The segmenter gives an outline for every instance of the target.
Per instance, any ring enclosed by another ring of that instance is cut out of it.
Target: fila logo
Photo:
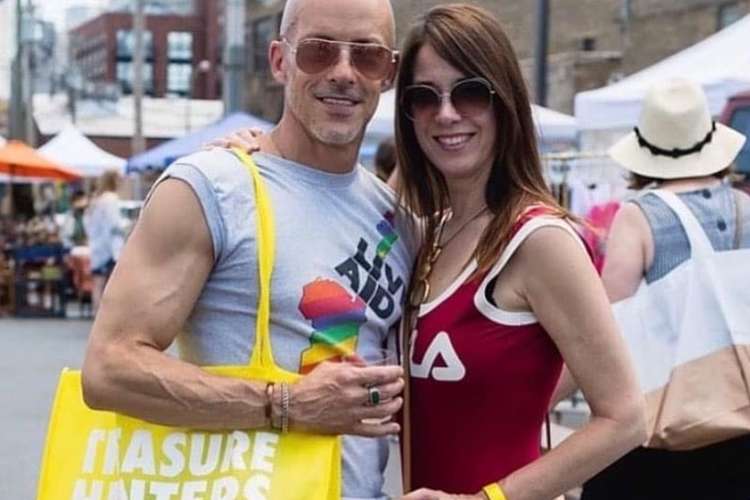
[[[413,358],[413,351],[410,364],[411,374],[413,377],[426,379],[432,377],[434,380],[450,382],[463,380],[466,371],[463,364],[456,353],[449,336],[446,332],[440,332],[432,341],[425,353],[421,364],[416,363]],[[435,366],[435,362],[440,355],[446,366]]]

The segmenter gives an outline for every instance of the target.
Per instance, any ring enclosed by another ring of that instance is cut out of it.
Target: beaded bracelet
[[[281,433],[288,433],[289,419],[289,402],[290,398],[289,393],[289,388],[287,383],[281,383]]]

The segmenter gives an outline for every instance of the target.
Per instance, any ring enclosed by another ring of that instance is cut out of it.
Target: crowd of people
[[[405,499],[553,499],[584,483],[585,499],[745,499],[750,493],[742,458],[750,452],[750,396],[727,411],[734,428],[698,438],[681,434],[675,449],[673,428],[657,433],[653,406],[665,395],[644,390],[644,373],[651,373],[622,336],[632,334],[614,307],[690,264],[703,265],[691,251],[695,232],[704,232],[713,250],[731,252],[750,248],[750,200],[725,180],[745,138],[712,121],[701,88],[682,80],[663,82],[649,93],[638,128],[611,149],[612,158],[633,174],[633,187],[644,190],[615,215],[600,278],[582,234],[585,224],[554,199],[543,175],[528,95],[517,56],[498,19],[478,7],[458,3],[432,8],[416,20],[398,51],[392,9],[388,0],[290,0],[283,11],[279,38],[269,46],[270,70],[284,90],[285,108],[277,126],[265,135],[243,131],[215,141],[212,147],[174,162],[156,182],[127,244],[117,208],[116,178],[103,178],[94,200],[75,202],[65,225],[65,239],[75,243],[87,234],[93,270],[98,279],[97,310],[82,372],[83,395],[90,408],[114,411],[164,425],[223,430],[242,428],[343,435],[342,499],[382,499],[389,436],[400,435]],[[260,210],[238,148],[249,153],[270,196],[276,251],[271,286],[271,344],[276,365],[298,378],[291,385],[217,376],[200,366],[247,364],[252,357],[259,300],[256,211]],[[396,137],[377,150],[377,177],[356,162],[364,131],[384,89],[396,87]],[[592,410],[588,422],[547,453],[540,451],[540,433],[551,406],[579,388]],[[712,325],[722,323],[725,293],[739,296],[731,306],[750,313],[748,290],[723,282],[706,294]],[[387,346],[401,353],[401,365],[365,364],[361,359]],[[681,298],[674,292],[663,299],[680,317]],[[734,323],[725,320],[725,328],[705,335],[733,334]],[[176,342],[180,357],[165,352]]]
[[[77,279],[73,274],[77,272],[94,275],[92,295],[93,308],[95,312],[109,274],[115,263],[132,222],[122,214],[118,192],[120,173],[109,170],[96,179],[94,189],[89,193],[79,187],[72,188],[55,203],[48,203],[48,207],[32,217],[4,218],[0,230],[0,246],[2,253],[0,260],[0,269],[12,269],[16,284],[23,284],[29,277],[36,278],[41,267],[57,269],[55,281],[63,282],[61,293],[75,293]],[[32,300],[28,301],[19,296],[20,301],[36,304],[34,286],[24,292],[23,285],[18,290]],[[73,264],[70,259],[84,259],[83,268]],[[56,204],[65,206],[59,213],[55,208]]]

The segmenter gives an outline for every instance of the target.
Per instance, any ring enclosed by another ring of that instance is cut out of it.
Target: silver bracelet
[[[289,403],[290,401],[289,388],[287,383],[281,383],[281,433],[288,433],[289,419]]]

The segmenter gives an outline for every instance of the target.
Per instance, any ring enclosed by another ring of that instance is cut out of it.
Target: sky
[[[56,25],[62,27],[64,23],[64,16],[65,10],[69,7],[78,5],[101,6],[107,2],[104,0],[35,0],[35,4],[37,7],[38,16],[44,19],[55,22]]]

